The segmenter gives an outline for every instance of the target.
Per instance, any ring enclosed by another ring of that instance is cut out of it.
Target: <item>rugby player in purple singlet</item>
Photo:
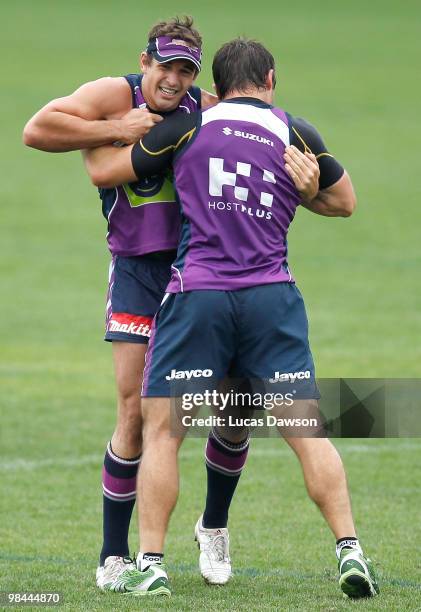
[[[106,451],[103,470],[103,543],[97,575],[97,583],[100,588],[124,591],[126,579],[134,582],[130,572],[136,566],[124,557],[128,554],[128,531],[136,494],[136,476],[140,462],[141,438],[140,392],[147,344],[149,340],[151,323],[162,299],[171,274],[170,266],[175,256],[179,239],[180,219],[171,178],[165,171],[100,189],[103,213],[108,223],[107,241],[112,257],[110,268],[106,315],[106,340],[112,342],[118,397],[117,425]],[[24,130],[24,142],[29,146],[52,152],[88,149],[109,143],[128,145],[137,141],[165,116],[179,117],[215,103],[216,97],[192,85],[201,67],[201,38],[189,17],[160,23],[151,29],[146,50],[140,56],[141,73],[117,78],[104,78],[83,85],[71,95],[51,101],[30,120]],[[221,448],[221,462],[237,466],[221,484],[222,476],[207,465],[209,479],[216,473],[219,480],[209,487],[207,499],[208,514],[217,522],[226,514],[247,454],[248,444],[247,440],[232,449]],[[208,447],[218,444],[211,434]],[[96,175],[93,182],[101,184],[101,175]]]

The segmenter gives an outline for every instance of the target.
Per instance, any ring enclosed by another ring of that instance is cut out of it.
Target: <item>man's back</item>
[[[287,147],[293,143],[304,151],[311,150],[323,160],[320,170],[320,184],[327,188],[337,182],[344,173],[342,166],[328,153],[318,133],[312,126],[257,98],[236,97],[222,102],[201,114],[184,117],[175,122],[172,118],[168,118],[148,134],[141,143],[134,146],[131,160],[135,173],[140,177],[163,169],[170,163],[173,167],[178,199],[182,214],[182,232],[176,260],[172,267],[172,278],[167,290],[174,293],[199,289],[232,290],[278,282],[294,282],[287,263],[287,233],[302,197],[288,171],[284,156]]]
[[[290,141],[290,129],[286,113],[254,98],[234,98],[204,112],[196,135],[174,161],[174,173],[178,195],[183,215],[182,238],[168,291],[202,289],[238,289],[255,285],[293,280],[288,270],[286,236],[301,196],[285,169],[283,154]]]

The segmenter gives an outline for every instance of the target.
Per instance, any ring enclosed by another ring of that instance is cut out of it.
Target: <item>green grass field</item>
[[[1,235],[1,404],[0,591],[19,590],[61,591],[65,610],[171,609],[176,610],[339,610],[352,607],[367,610],[421,610],[420,545],[420,447],[417,440],[338,440],[346,464],[360,539],[377,566],[383,594],[375,602],[344,602],[337,587],[333,540],[315,508],[307,500],[298,464],[282,442],[256,439],[232,509],[230,522],[235,579],[225,588],[206,588],[198,574],[192,530],[204,500],[203,440],[188,440],[181,454],[182,491],[168,536],[167,555],[174,591],[171,601],[147,602],[98,593],[93,583],[101,532],[100,464],[114,424],[115,395],[109,346],[102,341],[108,257],[98,196],[85,175],[79,154],[51,155],[23,148],[20,134],[27,119],[48,100],[72,92],[80,83],[102,76],[134,72],[150,24],[177,12],[194,14],[205,39],[205,67],[198,84],[210,88],[211,55],[221,43],[241,33],[260,39],[273,51],[277,62],[277,103],[314,123],[353,178],[360,204],[352,219],[329,220],[300,210],[289,238],[290,263],[306,301],[311,327],[311,342],[320,377],[420,377],[421,329],[419,140],[419,80],[415,67],[421,52],[419,29],[421,6],[410,0],[399,6],[391,1],[299,3],[224,3],[218,0],[204,7],[189,1],[177,5],[164,0],[156,8],[133,2],[63,2],[23,0],[3,5],[0,27],[2,64]],[[130,540],[136,549],[135,529]]]

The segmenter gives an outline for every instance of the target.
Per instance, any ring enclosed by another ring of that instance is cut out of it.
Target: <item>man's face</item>
[[[153,58],[148,57],[146,53],[142,53],[141,58],[141,69],[144,75],[142,82],[142,93],[149,107],[157,111],[170,111],[176,109],[189,88],[191,87],[196,76],[196,70],[194,64],[187,60],[174,60],[164,63],[159,63]]]

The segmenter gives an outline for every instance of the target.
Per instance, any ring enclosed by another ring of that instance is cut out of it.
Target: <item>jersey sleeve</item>
[[[151,130],[142,140],[135,144],[132,150],[131,158],[134,171],[139,179],[153,175],[162,172],[172,165],[174,155],[180,153],[188,143],[195,132],[199,113],[175,113],[166,117],[163,121],[154,126]]]
[[[316,157],[319,165],[320,171],[319,185],[321,190],[330,187],[340,179],[344,173],[344,169],[342,166],[327,149],[321,137],[316,128],[302,118],[297,118],[287,115],[290,123],[290,143],[303,152],[308,152],[313,153]]]

